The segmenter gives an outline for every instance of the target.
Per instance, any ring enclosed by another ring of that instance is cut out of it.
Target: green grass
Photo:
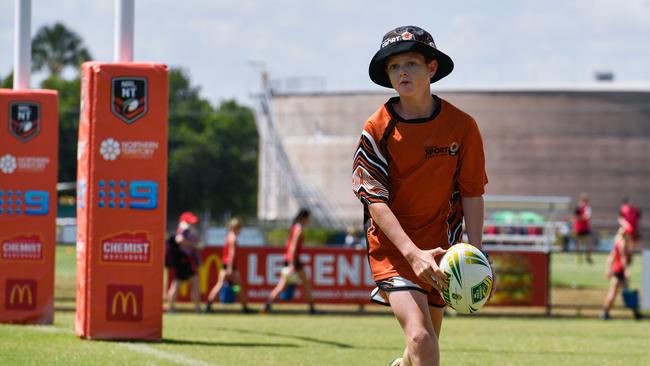
[[[399,326],[393,317],[379,314],[369,315],[332,315],[312,316],[300,314],[243,315],[223,312],[212,315],[181,313],[165,315],[163,341],[158,343],[79,340],[74,334],[74,312],[58,310],[53,326],[27,326],[0,324],[0,365],[296,365],[386,365],[393,358],[401,354],[404,342]],[[492,317],[446,317],[443,323],[441,349],[442,365],[554,365],[650,365],[649,337],[650,321],[637,322],[627,319],[604,322],[594,318]],[[608,282],[603,278],[604,255],[597,255],[594,266],[577,265],[572,255],[560,254],[552,256],[552,283],[557,286],[573,286],[604,291]],[[74,305],[75,257],[74,247],[58,247],[57,252],[57,268],[56,287],[57,305],[70,308]],[[640,266],[635,262],[632,277],[640,280]]]
[[[402,352],[403,339],[397,322],[389,316],[234,315],[205,315],[181,314],[165,315],[164,341],[159,343],[143,343],[88,341],[78,339],[72,334],[73,313],[58,313],[54,326],[30,326],[0,325],[0,365],[104,365],[108,364],[159,365],[189,364],[240,365],[383,365]],[[441,341],[442,365],[624,365],[629,366],[650,364],[650,353],[647,348],[647,338],[650,333],[650,322],[635,322],[627,320],[604,322],[593,319],[576,319],[455,317],[444,319]]]
[[[553,253],[551,259],[551,285],[557,287],[588,288],[601,288],[606,289],[609,285],[609,281],[604,276],[607,253],[596,253],[592,255],[594,263],[590,265],[585,262],[578,263],[575,253]],[[640,289],[642,276],[640,256],[636,255],[632,260],[631,271],[631,287]]]

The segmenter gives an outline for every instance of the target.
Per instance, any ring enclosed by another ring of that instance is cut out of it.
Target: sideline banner
[[[549,252],[523,251],[504,251],[490,250],[489,252],[497,278],[497,289],[493,297],[487,305],[504,306],[525,306],[544,307],[549,304],[549,266],[550,256]]]
[[[311,282],[314,300],[318,303],[365,304],[369,303],[369,295],[374,285],[368,264],[366,250],[335,248],[304,248],[300,259]],[[264,302],[279,280],[284,261],[284,248],[276,247],[237,247],[237,265],[242,277],[242,289],[250,302]],[[203,301],[207,301],[207,295],[216,282],[218,272],[222,265],[221,261],[222,247],[208,247],[201,251],[202,265],[199,270],[199,280],[201,297]],[[190,301],[189,282],[180,285],[179,294],[179,301]],[[295,301],[303,301],[300,285],[295,292]]]
[[[76,334],[83,338],[102,339],[135,339],[158,340],[162,338],[163,261],[165,245],[167,158],[167,118],[168,90],[167,67],[161,64],[139,63],[111,63],[87,62],[82,65],[81,105],[78,148],[77,205],[77,277]]]
[[[18,90],[0,89],[0,168],[0,322],[8,322],[32,324],[49,324],[53,322],[54,263],[56,243],[55,227],[57,190],[58,120],[58,96],[55,90]]]
[[[338,248],[304,248],[301,260],[310,279],[314,298],[317,303],[347,304],[369,304],[370,292],[375,286],[369,269],[366,250]],[[488,306],[546,306],[548,302],[548,253],[520,251],[491,251],[490,254],[497,272],[498,280],[497,291]],[[242,290],[250,302],[264,302],[279,279],[284,260],[284,248],[276,247],[238,247],[237,251],[238,263],[236,263],[242,278]],[[202,301],[206,301],[209,292],[216,282],[221,264],[222,247],[208,247],[201,251],[202,263],[198,275]],[[179,294],[179,301],[190,301],[189,281],[180,285]],[[303,301],[301,289],[298,287],[293,301]]]

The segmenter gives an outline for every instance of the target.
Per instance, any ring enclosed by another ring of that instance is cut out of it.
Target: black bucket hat
[[[407,52],[416,52],[437,60],[438,64],[437,70],[429,82],[433,83],[441,79],[450,74],[454,66],[453,62],[449,56],[437,49],[432,37],[427,31],[415,26],[402,26],[390,31],[383,36],[382,42],[380,48],[371,60],[369,67],[369,73],[371,80],[377,84],[388,88],[392,88],[390,81],[385,69],[385,65],[388,58],[396,54]]]

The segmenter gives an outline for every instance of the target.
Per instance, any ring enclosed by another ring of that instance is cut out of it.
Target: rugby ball
[[[484,305],[488,298],[492,288],[493,281],[491,268],[488,260],[480,250],[470,244],[461,243],[451,246],[442,258],[439,266],[446,276],[447,289],[442,291],[442,296],[446,304],[458,312],[464,314],[469,314],[477,312]]]
[[[123,103],[122,112],[125,113],[130,113],[136,110],[139,106],[139,101],[136,99],[128,99]]]

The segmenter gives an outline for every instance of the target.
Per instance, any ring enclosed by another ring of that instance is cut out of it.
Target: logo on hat
[[[10,104],[9,127],[10,134],[23,142],[26,142],[32,139],[39,134],[41,128],[40,109],[40,104],[33,102],[16,102]]]
[[[402,32],[401,38],[402,36],[402,40],[409,40],[413,39],[413,35],[407,31],[403,33]]]
[[[147,81],[145,78],[131,77],[117,77],[112,79],[112,100],[111,105],[113,114],[128,124],[132,124],[146,114],[148,107],[148,102]]]

